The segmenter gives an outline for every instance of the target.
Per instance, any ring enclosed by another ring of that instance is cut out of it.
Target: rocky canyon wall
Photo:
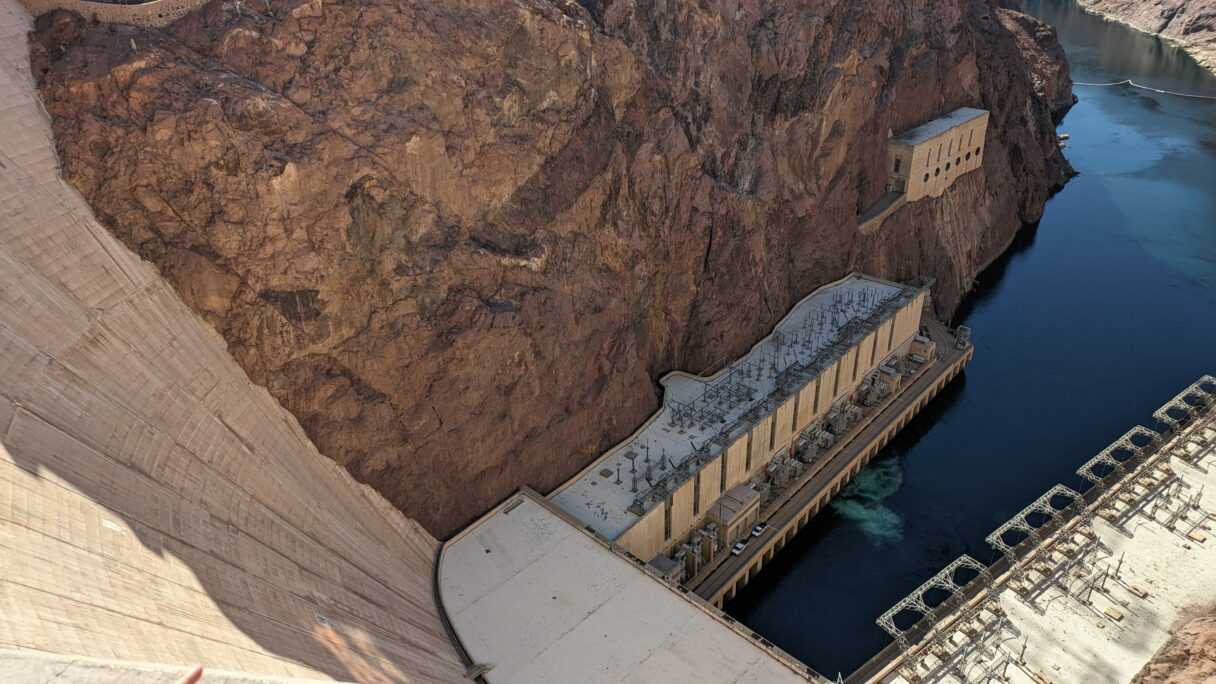
[[[1077,0],[1082,7],[1116,21],[1127,24],[1141,31],[1158,35],[1183,46],[1196,60],[1209,69],[1216,71],[1216,0]]]
[[[670,369],[709,370],[748,349],[805,293],[854,269],[896,279],[933,275],[938,310],[952,311],[979,269],[998,255],[1071,171],[1058,149],[1051,114],[1073,102],[1066,66],[1051,29],[989,0],[761,1],[549,0],[262,0],[240,3],[214,1],[162,30],[91,24],[65,11],[40,17],[34,34],[33,69],[52,119],[65,173],[113,233],[161,270],[187,303],[221,333],[239,364],[293,413],[320,449],[442,537],[524,483],[546,492],[642,422],[658,405],[655,378]],[[860,235],[854,217],[884,195],[887,136],[964,105],[992,110],[984,168],[959,179],[946,197],[905,205],[876,232]]]
[[[1132,680],[1132,684],[1209,684],[1216,680],[1216,611],[1208,611],[1207,615],[1193,619],[1177,628],[1170,639],[1140,671]]]

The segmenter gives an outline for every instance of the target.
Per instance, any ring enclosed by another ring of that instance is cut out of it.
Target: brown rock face
[[[119,238],[160,267],[188,303],[223,334],[240,365],[296,415],[317,446],[442,537],[524,483],[548,491],[638,425],[658,405],[655,378],[673,367],[701,371],[743,352],[808,291],[855,269],[897,279],[931,274],[938,308],[952,310],[978,270],[1002,251],[1022,224],[1039,218],[1046,197],[1070,172],[1057,147],[1050,112],[1072,102],[1066,68],[1050,29],[986,0],[584,2],[534,0],[350,1],[260,0],[206,5],[163,31],[86,24],[67,12],[40,17],[34,39],[34,70],[53,119],[65,174]],[[959,179],[946,197],[905,206],[874,234],[859,235],[854,217],[884,195],[887,135],[967,104],[993,110],[984,169]]]
[[[1155,34],[1181,45],[1204,66],[1216,72],[1216,0],[1078,0],[1082,7],[1145,32]]]
[[[1216,681],[1216,614],[1191,620],[1178,629],[1167,643],[1133,679],[1131,684],[1209,684]]]

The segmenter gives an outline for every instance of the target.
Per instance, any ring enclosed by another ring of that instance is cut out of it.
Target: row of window
[[[955,151],[953,150],[955,141],[952,138],[945,150],[945,156],[947,157]],[[968,133],[967,147],[971,145],[974,139],[975,128],[973,128]],[[944,145],[939,145],[937,151],[937,160],[939,163],[943,155],[943,149]],[[959,149],[962,150],[964,146],[960,135],[959,144]],[[926,161],[926,167],[930,165],[930,160],[927,156]]]
[[[964,160],[970,161],[973,153],[969,152],[963,157],[955,157],[954,165],[959,166]],[[939,167],[934,170],[933,176],[936,177],[940,176],[943,168]],[[945,171],[949,172],[953,165],[948,161],[945,166]],[[928,182],[930,180],[930,176],[927,172],[923,177],[924,182]],[[980,156],[981,148],[976,148],[974,155],[978,158]]]
[[[963,157],[955,157],[954,165],[961,165],[963,160],[970,161],[973,153],[969,152]],[[902,158],[896,157],[894,161],[893,173],[899,173],[902,166]],[[952,166],[950,162],[946,162],[945,169],[948,173]],[[978,157],[982,149],[977,147],[974,154]],[[934,175],[940,175],[941,169],[940,167],[935,171]],[[926,182],[930,177],[926,172],[925,178]]]

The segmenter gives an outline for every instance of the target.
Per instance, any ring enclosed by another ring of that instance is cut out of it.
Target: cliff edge
[[[708,370],[748,349],[805,293],[854,269],[890,278],[936,277],[935,305],[947,314],[1024,223],[1038,220],[1047,197],[1071,172],[1058,147],[1051,115],[1073,102],[1066,66],[1052,29],[989,0],[651,3],[634,0],[452,0],[441,3],[377,0],[214,0],[161,30],[87,22],[63,10],[38,18],[32,67],[51,115],[65,173],[116,236],[160,269],[186,302],[221,333],[241,366],[294,414],[321,450],[442,537],[523,484],[548,491],[638,426],[659,402],[655,379],[670,369]],[[877,231],[860,234],[855,218],[885,195],[887,137],[962,106],[992,110],[984,168],[959,179],[945,197],[902,206]]]

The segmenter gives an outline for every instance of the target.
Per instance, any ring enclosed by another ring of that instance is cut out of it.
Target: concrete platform
[[[575,520],[537,494],[524,489],[447,543],[443,550],[439,575],[441,592],[452,624],[473,659],[489,668],[484,675],[490,683],[585,682],[805,682],[815,676],[811,670],[783,652],[754,638],[745,627],[661,580],[654,570],[617,552],[582,528]]]

